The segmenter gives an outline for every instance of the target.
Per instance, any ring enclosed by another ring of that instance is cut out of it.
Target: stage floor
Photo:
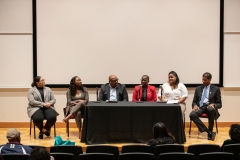
[[[185,148],[185,151],[187,151],[187,147],[192,144],[217,144],[221,146],[224,140],[229,139],[229,134],[228,136],[229,128],[230,127],[219,127],[218,130],[219,131],[214,141],[207,140],[207,134],[206,132],[197,134],[199,133],[198,132],[197,128],[192,128],[191,134],[189,137],[189,128],[185,128],[186,138],[186,142],[183,144]],[[32,135],[30,136],[29,132],[29,128],[18,128],[21,133],[21,142],[22,144],[31,145],[39,145],[46,146],[49,151],[50,146],[54,146],[54,142],[53,129],[51,135],[51,137],[44,137],[44,139],[34,139],[33,130],[32,128]],[[69,139],[70,141],[74,141],[77,145],[82,146],[84,152],[85,150],[86,152],[86,146],[88,146],[84,143],[81,143],[79,139],[78,138],[78,129],[76,128],[70,128],[70,133],[69,137],[67,137],[66,130],[65,128],[56,128],[56,134],[61,136],[63,140],[65,140]],[[0,144],[4,144],[7,143],[6,134],[8,128],[0,128]],[[109,144],[111,145],[118,146],[120,152],[123,145],[136,144],[136,143],[121,143],[115,144]],[[36,128],[37,133],[36,136],[38,136],[38,132]]]

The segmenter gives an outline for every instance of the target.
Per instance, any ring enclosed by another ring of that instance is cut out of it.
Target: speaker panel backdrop
[[[163,83],[167,81],[167,75],[169,71],[173,70],[178,73],[181,81],[186,84],[201,84],[201,74],[207,71],[211,72],[213,75],[212,83],[220,84],[220,12],[220,0],[198,0],[194,1],[190,0],[161,0],[157,1],[153,0],[120,0],[122,1],[113,0],[37,0],[36,10],[37,14],[37,74],[45,77],[48,84],[68,84],[71,78],[75,75],[79,75],[85,84],[101,84],[107,82],[109,74],[115,74],[119,77],[119,82],[127,84],[136,84],[140,83],[140,77],[144,74],[150,75],[150,83],[155,84]]]

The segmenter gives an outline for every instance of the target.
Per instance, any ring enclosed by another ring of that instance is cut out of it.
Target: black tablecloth
[[[183,124],[181,110],[179,104],[171,104],[152,102],[145,102],[141,103],[131,102],[127,102],[109,103],[103,102],[97,103],[93,102],[89,102],[86,107],[81,142],[85,142],[87,144],[93,144],[116,143],[146,143],[153,138],[153,134],[152,129],[153,125],[158,122],[163,122],[175,138],[177,143],[183,144],[186,140]]]

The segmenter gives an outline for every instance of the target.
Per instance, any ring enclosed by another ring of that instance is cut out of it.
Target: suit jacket
[[[116,91],[117,101],[128,101],[128,95],[125,85],[123,84],[118,83],[118,85],[116,87]],[[110,88],[109,83],[107,83],[103,85],[102,84],[98,99],[100,101],[104,101],[109,100],[110,96]]]
[[[217,118],[221,115],[218,112],[218,108],[219,110],[222,106],[221,95],[220,89],[218,87],[211,84],[210,86],[209,97],[209,104],[213,103],[215,106],[215,110],[216,108],[217,113],[215,117],[215,119],[219,119]],[[192,105],[192,109],[196,104],[198,107],[202,96],[203,88],[204,90],[204,85],[200,85],[202,86],[198,86],[195,91],[193,100]]]
[[[66,112],[66,113],[64,114],[68,114],[70,107],[70,103],[75,101],[72,95],[71,94],[70,90],[68,90],[66,94],[67,99]],[[88,91],[86,87],[83,87],[83,96],[84,98],[80,100],[84,100],[88,102],[89,100],[89,96]],[[64,115],[66,116],[68,115],[66,115]]]
[[[155,101],[157,100],[157,96],[156,89],[154,86],[148,85],[147,90],[147,97],[146,101]],[[132,101],[134,102],[139,101],[139,95],[140,97],[140,101],[142,97],[142,86],[140,90],[139,89],[139,85],[137,86],[135,86],[132,97]]]
[[[31,118],[34,113],[40,108],[41,108],[45,107],[43,106],[45,102],[48,102],[52,104],[51,107],[51,108],[55,110],[54,105],[56,101],[52,92],[50,88],[45,86],[43,87],[44,97],[44,101],[43,101],[40,93],[36,87],[35,86],[30,89],[29,88],[28,95],[28,101],[29,101],[27,110],[28,114],[29,117]],[[57,115],[60,115],[57,113],[56,111]]]

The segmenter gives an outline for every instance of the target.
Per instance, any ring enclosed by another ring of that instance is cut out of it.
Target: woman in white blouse
[[[161,88],[160,88],[158,93],[158,97],[160,101],[165,101],[165,102],[169,100],[177,100],[181,107],[181,108],[182,113],[183,115],[186,109],[186,105],[185,101],[188,95],[188,92],[186,86],[182,83],[180,83],[179,77],[175,71],[170,71],[168,75],[168,82],[163,84]]]

